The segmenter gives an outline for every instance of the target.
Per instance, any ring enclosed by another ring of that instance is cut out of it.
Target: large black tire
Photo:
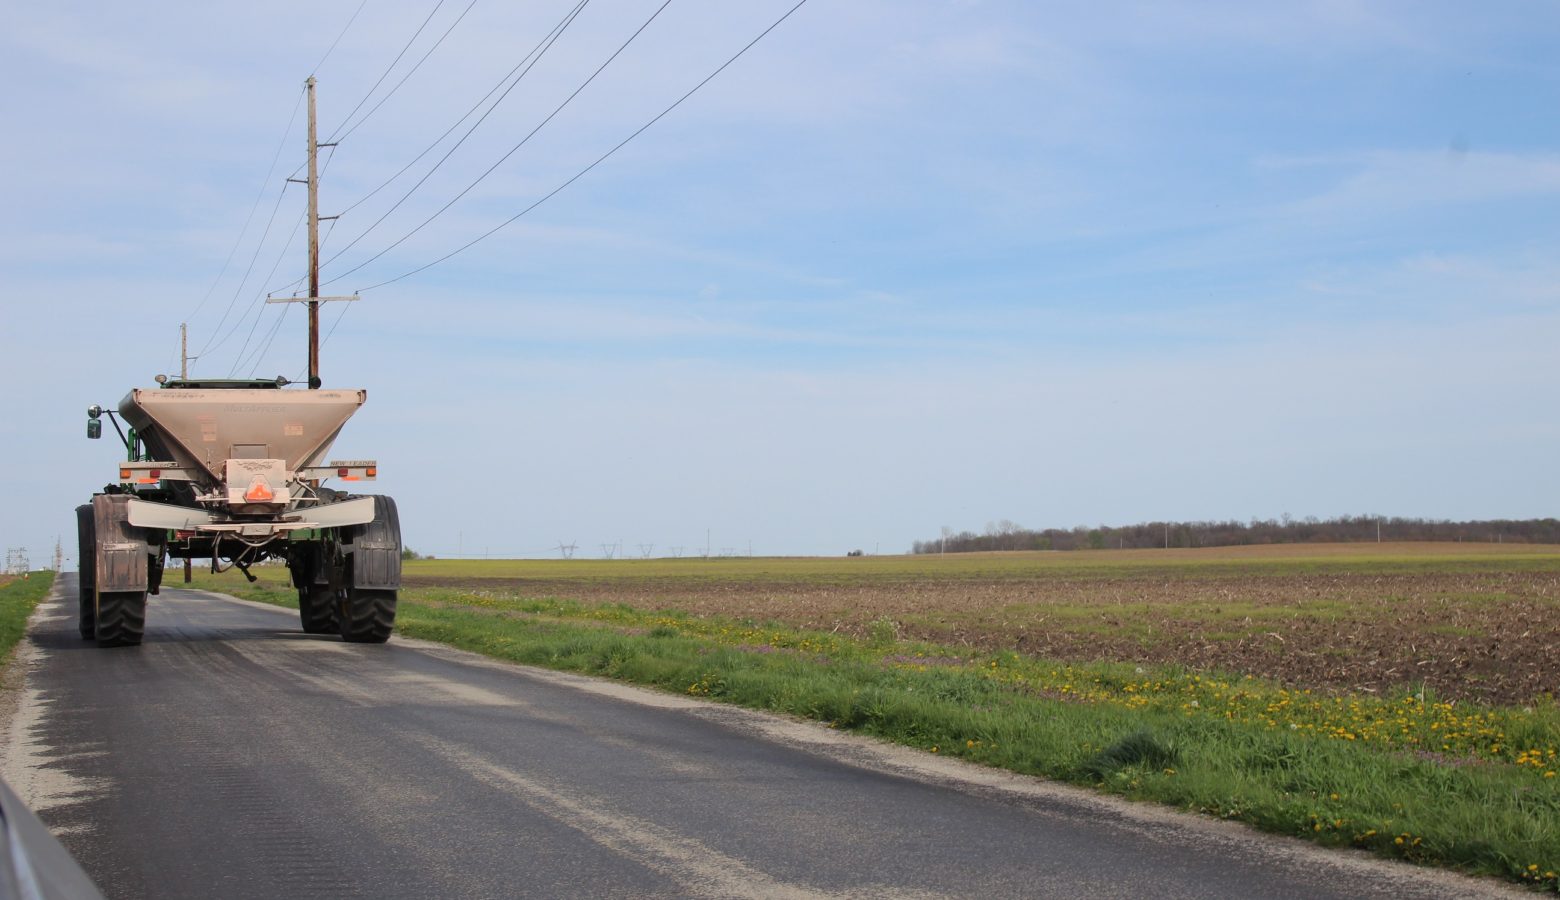
[[[336,597],[328,585],[310,585],[298,589],[301,626],[306,633],[334,635],[340,633],[338,622]]]
[[[79,633],[84,640],[92,640],[95,635],[95,583],[96,547],[95,543],[93,506],[89,503],[76,508],[78,532]]]
[[[341,608],[339,631],[344,641],[358,643],[385,643],[393,631],[398,592],[390,590],[362,589],[350,589],[340,603]]]
[[[388,640],[393,630],[398,594],[395,589],[352,587],[355,576],[349,565],[347,587],[338,598],[338,630],[345,641],[359,643],[382,643]],[[365,543],[379,546],[394,545],[394,584],[399,582],[400,533],[397,509],[392,498],[375,495],[376,515],[372,522],[346,529],[343,537],[351,544]],[[355,552],[348,557],[356,566],[358,557]]]
[[[132,646],[141,644],[144,630],[149,575],[143,576],[139,589],[110,591],[103,588],[110,578],[110,573],[99,571],[94,574],[94,629],[98,647]],[[101,555],[98,551],[102,548],[106,553],[114,544],[143,544],[143,531],[129,524],[122,506],[129,498],[120,495],[94,498],[93,552],[94,568]],[[149,566],[149,559],[139,556],[134,565]],[[105,501],[109,504],[103,510],[96,507]]]
[[[124,592],[98,592],[95,614],[95,630],[98,647],[132,646],[142,644],[147,594],[143,591]]]
[[[320,577],[325,574],[322,547],[318,542],[295,545],[287,563],[298,595],[301,626],[306,633],[334,635],[339,633],[336,596],[327,579]]]

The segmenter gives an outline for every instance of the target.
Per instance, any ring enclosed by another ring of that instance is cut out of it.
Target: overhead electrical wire
[[[250,371],[251,378],[266,359],[283,323],[295,304],[280,304],[281,311],[265,339],[263,346],[257,345],[257,350],[245,359],[254,359],[254,365]],[[320,239],[321,249],[327,244],[332,233],[337,220],[332,219],[326,232]],[[235,367],[235,371],[242,368],[244,360],[240,361]]]
[[[589,2],[589,0],[581,0],[576,5],[531,52],[506,74],[481,98],[474,104],[454,123],[415,157],[398,171],[368,193],[343,209],[341,214],[346,214],[375,195],[397,179],[436,147],[468,118],[474,113],[518,71],[555,34],[568,25]]]
[[[272,276],[291,248],[306,217],[306,213],[301,215],[278,253],[271,270]],[[265,308],[262,294],[255,298],[253,311],[254,321],[251,325],[244,342],[237,352],[238,358],[243,356],[254,333],[255,328]],[[250,316],[250,312],[246,312],[241,318],[237,320],[217,345],[218,348],[239,329]],[[239,362],[235,360],[233,371],[239,367]]]
[[[591,0],[579,0],[576,4],[550,32],[463,115],[420,153],[398,171],[368,193],[343,209],[339,215],[345,215],[391,184],[440,144],[513,77],[515,79],[499,98],[435,165],[385,215],[389,214],[422,185],[482,123],[538,61]],[[302,283],[306,275],[272,289],[269,293],[276,293]],[[366,230],[323,264],[328,264],[367,234]]]
[[[382,105],[394,95],[442,44],[476,4],[479,0],[472,0],[424,54],[388,92],[355,123],[330,139],[337,142],[344,141],[349,135],[375,114]]]
[[[266,294],[258,292],[252,302],[255,308],[253,322],[243,344],[239,348],[232,371],[241,368],[245,353],[266,307]],[[268,282],[275,277],[276,272],[286,258],[301,228],[308,218],[306,209],[299,217],[262,283]],[[334,158],[335,148],[327,148],[326,159],[320,168],[319,177],[323,178]],[[217,346],[221,346],[250,316],[246,312],[233,326]],[[327,238],[334,227],[334,219],[327,233]]]
[[[320,60],[311,70],[311,75],[316,74],[328,59],[366,5],[367,0],[361,0],[357,8]]]
[[[391,215],[425,183],[453,154],[505,99],[508,95],[524,78],[540,60],[547,50],[551,48],[588,2],[588,0],[582,0],[571,12],[568,17],[531,52],[534,58],[494,102],[471,126],[453,146],[426,172],[422,176],[408,191],[377,219],[361,232],[350,242],[335,253],[321,265],[328,265],[350,249],[371,233]],[[630,43],[653,21],[666,6],[670,4],[671,0],[665,0],[661,7],[642,25],[618,51],[613,54],[611,58],[593,73],[591,77],[570,96],[570,100],[592,80]],[[543,126],[538,125],[521,143],[513,148],[491,168],[463,191],[455,199],[457,200],[489,174],[501,163],[511,155]],[[373,256],[370,261],[397,245],[393,244]],[[434,217],[442,213],[450,204],[446,204]],[[555,110],[553,114],[548,117],[548,122],[559,111]],[[407,235],[400,240],[403,240],[411,235]],[[563,105],[568,105],[567,99]],[[543,125],[547,124],[544,120]]]
[[[264,178],[238,236],[231,247],[217,276],[208,288],[200,301],[186,319],[193,319],[209,300],[217,285],[225,275],[232,260],[248,231],[250,225],[271,182],[277,163],[290,135],[304,97],[304,92],[301,88],[281,139],[277,147]]]
[[[336,141],[339,133],[369,99],[393,70],[443,5],[446,0],[438,0],[434,8],[425,19],[365,95],[358,102],[342,121],[341,125],[337,127],[337,132],[327,139],[327,143]]]
[[[511,224],[544,203],[598,166],[679,106],[721,73],[798,10],[808,0],[800,0],[734,55],[678,99],[623,140],[573,176],[515,215],[454,250],[430,262],[394,277],[362,289],[359,293],[385,286],[426,270],[455,256]],[[379,257],[375,256],[342,276],[346,275]]]
[[[438,259],[359,291],[361,293],[388,285],[426,270],[461,253],[527,214],[588,173],[666,116],[714,79],[778,27],[805,4],[808,0],[799,0],[795,4],[737,52],[671,104],[604,154],[547,194],[509,219]],[[322,339],[321,346],[326,345],[351,306],[346,303]]]
[[[250,276],[271,230],[283,199],[286,195],[288,181],[284,182],[283,189],[278,195],[265,228],[242,278],[217,325],[213,329],[213,337],[220,331],[230,315]],[[213,350],[227,339],[225,335],[216,345],[212,344],[212,337],[208,337],[207,341],[195,356],[205,355],[209,350]]]
[[[334,276],[326,284],[338,281],[378,259],[414,235],[440,216],[490,175],[550,122],[577,97],[631,44],[637,39],[670,4],[673,0],[665,0],[613,54],[605,61],[538,125],[478,177],[421,223],[389,245],[351,268]],[[336,259],[351,246],[350,244],[331,258]],[[375,227],[371,225],[354,243]],[[384,220],[384,215],[375,224]]]

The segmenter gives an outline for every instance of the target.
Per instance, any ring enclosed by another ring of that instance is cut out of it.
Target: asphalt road
[[[1245,829],[1128,804],[849,737],[816,726],[587,679],[504,665],[416,641],[366,647],[301,634],[294,613],[197,592],[171,590],[152,600],[144,646],[102,651],[78,639],[69,609],[76,579],[67,574],[33,625],[24,690],[6,753],[5,774],[109,897],[839,897],[1024,896],[1285,897],[1442,896],[1505,891],[1495,886],[1253,834]]]

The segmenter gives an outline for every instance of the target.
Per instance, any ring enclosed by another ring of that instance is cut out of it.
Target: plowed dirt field
[[[1438,697],[1525,704],[1560,691],[1560,553],[1539,547],[1390,544],[1077,553],[963,554],[953,557],[873,557],[860,560],[806,559],[746,559],[615,561],[439,561],[407,565],[406,588],[445,588],[529,598],[555,598],[777,622],[803,628],[866,635],[892,627],[902,639],[930,641],[970,651],[1013,650],[1058,660],[1162,663],[1260,676],[1298,687],[1386,692],[1395,688],[1426,689]]]

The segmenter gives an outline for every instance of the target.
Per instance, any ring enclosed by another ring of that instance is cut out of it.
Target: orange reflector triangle
[[[264,478],[257,476],[244,495],[246,501],[255,502],[268,502],[274,500],[274,494]]]

